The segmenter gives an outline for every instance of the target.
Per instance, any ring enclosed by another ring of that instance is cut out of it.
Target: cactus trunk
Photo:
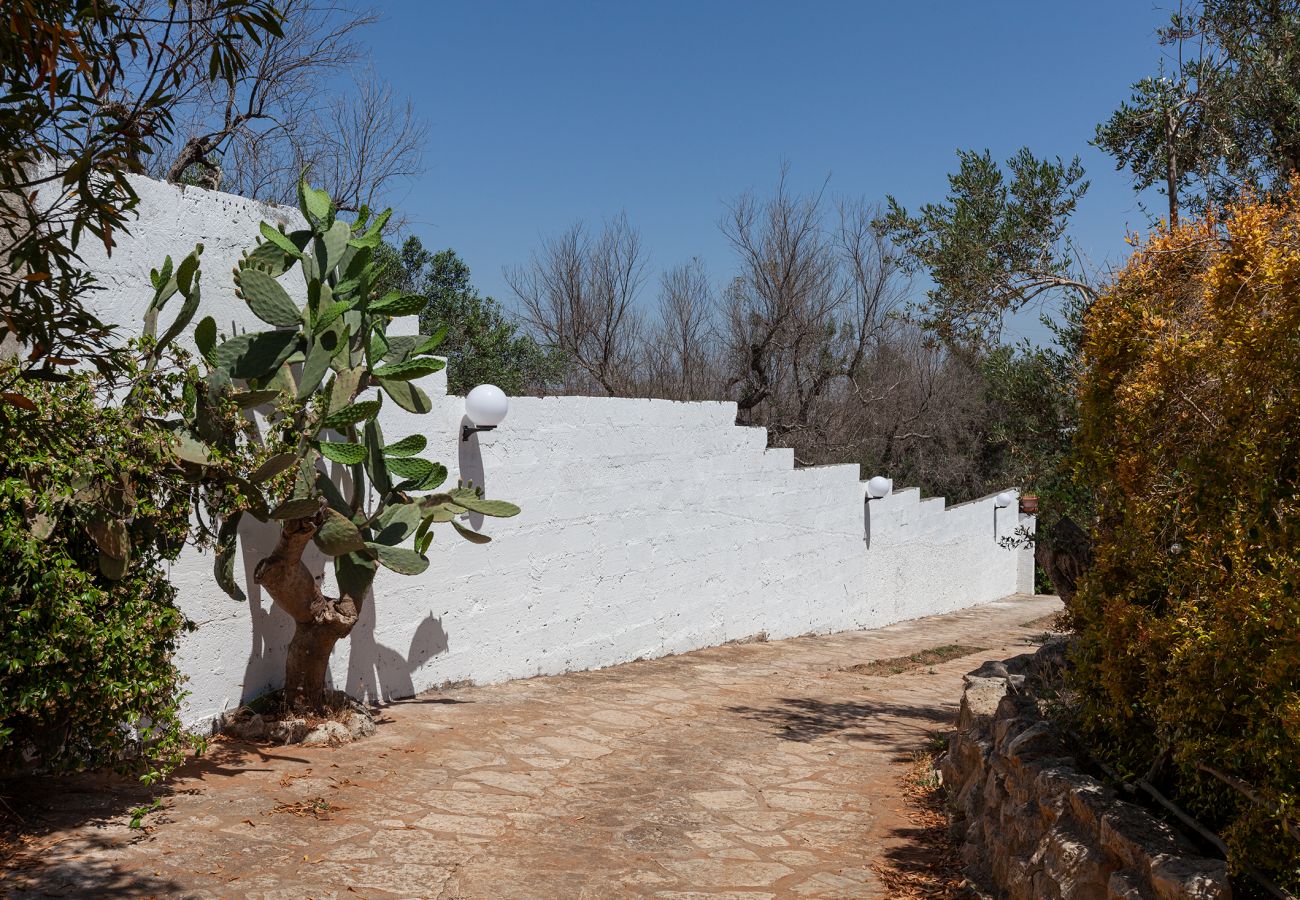
[[[298,621],[287,653],[284,691],[286,702],[290,708],[320,712],[325,708],[325,678],[332,649],[342,635],[333,626]]]
[[[358,618],[363,597],[344,596],[337,599],[324,596],[314,575],[301,561],[303,551],[320,526],[320,516],[286,521],[274,551],[257,565],[254,580],[268,592],[276,604],[295,620],[295,632],[288,650],[285,677],[285,699],[290,708],[321,712],[325,705],[325,680],[329,657],[335,644],[350,633]]]

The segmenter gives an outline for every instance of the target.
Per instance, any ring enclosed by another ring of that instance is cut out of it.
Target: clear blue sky
[[[469,264],[479,289],[513,306],[501,268],[526,261],[542,235],[555,234],[580,219],[595,223],[623,209],[642,233],[654,273],[693,256],[702,257],[716,283],[730,275],[732,258],[717,228],[724,202],[746,189],[772,186],[782,160],[790,161],[794,186],[813,189],[829,174],[832,192],[880,199],[891,193],[909,206],[941,197],[958,147],[987,148],[1002,159],[1024,144],[1041,155],[1081,156],[1093,185],[1077,216],[1075,234],[1084,253],[1099,262],[1123,259],[1125,229],[1143,229],[1146,222],[1124,175],[1087,143],[1096,124],[1127,96],[1129,83],[1153,71],[1158,52],[1153,30],[1167,19],[1167,5],[1144,0],[949,2],[569,2],[409,2],[382,3],[384,21],[369,31],[377,72],[410,97],[431,126],[424,176],[397,198],[414,232],[431,248],[454,247]],[[1012,330],[1038,338],[1043,331],[1023,315]]]

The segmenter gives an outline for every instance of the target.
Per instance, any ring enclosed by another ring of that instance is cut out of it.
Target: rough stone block
[[[309,731],[308,725],[304,719],[295,718],[274,722],[267,728],[267,737],[271,740],[281,744],[300,743]]]
[[[312,729],[303,737],[301,743],[305,746],[336,746],[352,741],[352,735],[348,727],[338,721],[326,721]]]
[[[1112,873],[1107,884],[1107,900],[1151,900],[1151,894],[1143,890],[1139,879],[1131,872],[1120,870]]]
[[[1225,862],[1220,860],[1197,859],[1193,860],[1171,856],[1162,856],[1153,861],[1150,871],[1150,881],[1156,897],[1160,900],[1223,900],[1232,896],[1230,880]]]
[[[1096,900],[1103,898],[1203,898],[1215,900],[1232,896],[1224,861],[1202,859],[1180,834],[1142,809],[1122,801],[1113,790],[1075,767],[1073,759],[1062,755],[1067,746],[1050,721],[1039,715],[1032,673],[1049,671],[1063,658],[1061,646],[1051,645],[1040,651],[1047,659],[1026,655],[998,664],[989,663],[967,676],[961,728],[952,736],[943,774],[956,808],[952,822],[969,875],[1002,897],[1027,899]],[[992,686],[1000,683],[1003,694],[995,700]],[[974,710],[993,708],[993,715],[976,715]],[[1022,673],[1031,673],[1021,684],[1013,683]]]

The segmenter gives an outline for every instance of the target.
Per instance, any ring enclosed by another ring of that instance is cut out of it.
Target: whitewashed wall
[[[871,627],[967,607],[1033,588],[1031,555],[999,546],[1019,525],[1014,508],[995,511],[991,497],[947,509],[941,499],[922,500],[913,488],[867,503],[856,465],[794,469],[791,450],[767,450],[764,430],[735,426],[735,404],[574,397],[516,398],[502,427],[459,442],[464,400],[445,394],[445,372],[424,383],[436,406],[430,415],[414,416],[388,405],[381,424],[390,441],[420,431],[431,441],[428,455],[524,509],[517,518],[471,523],[495,537],[488,546],[468,545],[448,529],[439,531],[425,574],[407,578],[382,569],[360,624],[333,657],[333,684],[365,698],[402,697],[450,681],[485,682],[598,667],[698,648],[764,633],[772,638]],[[252,244],[260,220],[298,222],[297,213],[218,193],[140,180],[141,218],[110,259],[90,251],[86,257],[105,289],[94,301],[100,313],[134,333],[150,293],[146,273],[169,253],[178,258],[202,241],[204,310],[223,326],[261,327],[231,291],[230,272],[241,249]],[[236,604],[211,579],[211,559],[189,551],[172,567],[185,612],[200,626],[181,646],[181,665],[190,678],[188,719],[198,725],[277,684],[292,624],[252,582],[253,567],[274,542],[274,527],[250,521],[241,533],[248,604]]]

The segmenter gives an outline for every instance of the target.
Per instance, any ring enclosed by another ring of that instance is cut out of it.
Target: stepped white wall
[[[390,440],[418,431],[430,438],[429,456],[524,509],[518,518],[471,523],[495,537],[491,545],[469,545],[443,525],[431,551],[432,566],[418,578],[381,571],[361,623],[333,656],[333,685],[365,697],[405,696],[448,681],[484,682],[597,667],[697,648],[764,633],[772,638],[875,626],[966,607],[1033,589],[1030,554],[1000,546],[1022,523],[1013,508],[995,511],[991,497],[945,510],[941,499],[922,500],[914,489],[868,503],[855,465],[794,469],[791,451],[766,449],[765,431],[734,426],[735,404],[573,397],[514,399],[503,426],[460,443],[463,399],[445,394],[445,372],[424,383],[436,406],[430,415],[414,416],[388,405],[381,425]],[[252,244],[260,219],[296,221],[297,213],[195,188],[182,189],[140,179],[141,218],[110,259],[89,249],[86,257],[105,289],[94,301],[101,314],[134,332],[150,295],[146,273],[168,253],[178,258],[202,241],[204,311],[225,327],[260,327],[231,290],[229,273],[241,249]],[[233,603],[213,583],[210,558],[188,551],[172,568],[185,611],[200,627],[183,642],[179,657],[190,679],[189,719],[198,724],[277,684],[292,622],[251,581],[253,567],[274,542],[274,528],[249,521],[241,533],[248,604]]]

